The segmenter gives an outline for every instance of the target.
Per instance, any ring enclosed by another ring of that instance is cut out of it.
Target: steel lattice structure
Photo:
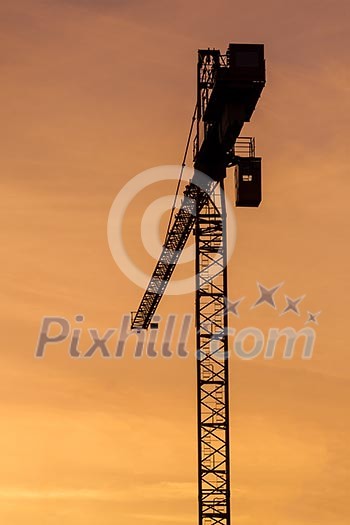
[[[185,189],[182,203],[169,226],[162,252],[137,311],[132,318],[131,329],[143,330],[148,328],[190,234],[194,228],[196,252],[196,325],[198,453],[199,525],[230,525],[230,461],[229,438],[229,389],[227,257],[226,213],[224,183],[227,168],[235,165],[236,206],[259,206],[261,199],[261,159],[255,156],[255,143],[253,139],[239,136],[245,122],[249,121],[265,84],[265,65],[263,44],[230,44],[227,54],[223,55],[216,49],[199,50],[197,72],[197,102],[195,115],[197,130],[193,145],[195,174]],[[207,174],[203,181],[202,173]]]
[[[197,185],[195,176],[193,182],[185,187],[184,198],[181,207],[175,217],[173,225],[168,234],[159,259],[157,263],[149,284],[145,292],[138,309],[133,317],[132,324],[132,329],[143,329],[148,327],[170,279],[183,249],[194,226],[196,217],[196,210],[200,210],[207,200],[215,183],[210,184],[210,180],[205,192]]]
[[[199,520],[200,525],[230,525],[230,481],[229,436],[228,347],[228,324],[226,304],[227,289],[226,218],[223,184],[217,184],[218,188],[207,202],[198,212],[196,220],[196,277],[197,281],[196,302],[196,327],[198,406],[198,470]]]

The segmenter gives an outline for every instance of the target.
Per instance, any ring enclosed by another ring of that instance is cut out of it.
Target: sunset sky
[[[249,1],[85,0],[4,0],[0,5],[1,128],[0,133],[2,331],[0,397],[1,419],[0,522],[9,525],[193,525],[197,523],[196,437],[196,391],[193,329],[188,340],[189,359],[133,358],[131,341],[123,359],[104,359],[97,353],[90,359],[71,359],[68,354],[69,340],[48,348],[43,360],[34,357],[43,316],[62,316],[82,332],[80,350],[89,349],[88,328],[95,328],[102,334],[110,327],[120,328],[122,316],[137,308],[143,291],[121,272],[111,256],[106,236],[109,209],[121,188],[138,173],[154,166],[180,164],[195,101],[197,48],[217,47],[224,52],[229,42],[264,43],[267,62],[267,85],[251,122],[243,132],[257,137],[257,153],[263,157],[264,202],[259,209],[237,209],[237,243],[229,267],[230,299],[243,298],[239,318],[229,317],[232,327],[256,326],[266,335],[270,327],[304,327],[308,312],[319,313],[313,359],[282,359],[245,361],[234,356],[231,361],[232,523],[239,525],[348,525],[350,400],[349,339],[349,119],[350,110],[349,23],[350,10],[348,0]],[[126,216],[123,231],[130,257],[145,272],[151,273],[154,263],[141,243],[140,222],[144,209],[176,183],[150,186],[136,197]],[[194,294],[164,298],[158,310],[163,320],[170,313],[178,314],[177,333],[183,316],[194,311]],[[257,281],[268,287],[284,283],[276,295],[277,311],[265,305],[251,309],[258,296]],[[292,298],[306,295],[300,304],[301,316],[279,315],[285,306],[285,294]],[[193,274],[191,262],[173,276]],[[233,200],[233,181],[227,178],[227,198]],[[111,349],[116,345],[117,334],[111,338]],[[75,320],[77,314],[85,315],[82,323]]]

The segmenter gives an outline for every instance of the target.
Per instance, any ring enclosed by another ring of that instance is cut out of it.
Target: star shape
[[[237,317],[239,317],[238,308],[239,304],[243,301],[245,297],[241,297],[241,298],[236,300],[236,301],[231,302],[227,297],[226,300],[226,313],[232,313]]]
[[[300,312],[298,306],[298,305],[305,297],[305,295],[298,297],[299,298],[292,300],[289,296],[285,295],[286,302],[286,306],[280,315],[284,315],[286,313],[290,311],[296,314],[296,315],[300,316]]]
[[[269,289],[265,287],[258,282],[257,283],[260,292],[260,296],[252,307],[253,308],[255,308],[260,305],[264,303],[268,304],[275,309],[276,309],[276,307],[274,299],[274,295],[277,291],[283,284],[284,283],[281,283]]]
[[[318,325],[317,317],[321,314],[321,311],[320,311],[316,313],[312,313],[308,311],[308,318],[305,324],[312,323]]]

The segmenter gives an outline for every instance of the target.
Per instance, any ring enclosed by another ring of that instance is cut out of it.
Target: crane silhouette
[[[199,50],[197,70],[197,101],[185,154],[184,165],[193,127],[196,123],[196,134],[194,140],[194,174],[184,191],[184,197],[177,213],[172,213],[161,254],[137,310],[132,317],[131,328],[140,331],[148,328],[159,304],[191,232],[195,233],[196,313],[197,402],[198,436],[198,493],[200,525],[231,525],[230,500],[229,394],[228,303],[227,264],[227,233],[224,182],[228,167],[235,167],[236,207],[258,207],[261,201],[261,158],[255,156],[255,142],[253,138],[240,136],[244,123],[250,120],[265,84],[264,44],[230,44],[225,55],[216,49]]]

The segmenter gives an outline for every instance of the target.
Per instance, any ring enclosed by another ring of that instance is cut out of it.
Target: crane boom
[[[206,180],[206,188],[202,181],[198,182],[199,174],[195,173],[193,179],[186,187],[184,191],[184,198],[178,212],[174,218],[173,224],[168,233],[160,256],[150,280],[149,284],[143,296],[138,309],[133,317],[131,325],[131,329],[147,329],[162,297],[189,236],[193,229],[196,218],[196,210],[200,210],[206,203],[216,184],[210,179]]]

